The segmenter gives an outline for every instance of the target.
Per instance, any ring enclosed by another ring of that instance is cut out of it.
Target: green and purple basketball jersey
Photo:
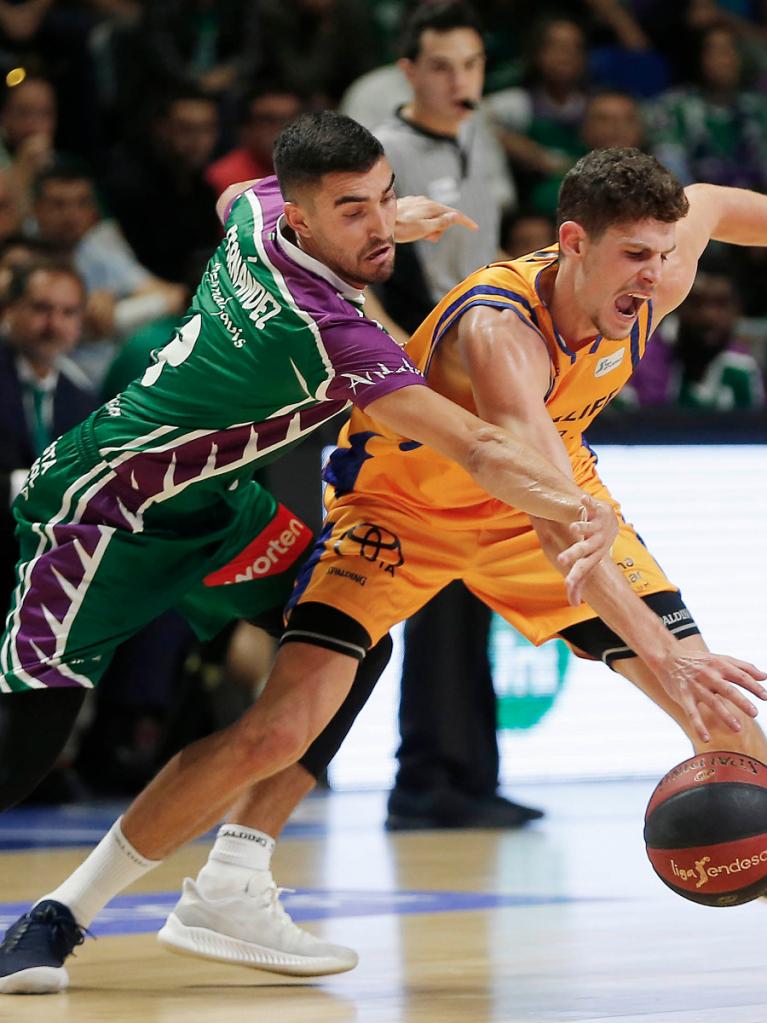
[[[308,544],[308,530],[254,482],[253,469],[279,455],[350,404],[362,406],[401,387],[424,384],[423,377],[391,337],[363,314],[363,296],[302,250],[285,234],[282,198],[275,178],[267,178],[240,195],[227,213],[224,238],[211,259],[183,322],[143,375],[76,428],[52,443],[35,463],[14,507],[21,550],[16,591],[0,646],[0,690],[95,684],[116,645],[168,607],[180,606],[200,635],[210,635],[233,617],[251,617],[288,599],[297,555]]]

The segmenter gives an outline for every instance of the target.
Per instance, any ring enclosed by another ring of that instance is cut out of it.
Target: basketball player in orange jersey
[[[570,607],[555,559],[569,541],[567,529],[526,515],[487,496],[458,465],[388,429],[386,422],[355,409],[325,472],[329,488],[325,528],[295,587],[283,643],[306,642],[340,663],[360,655],[395,623],[408,617],[456,577],[536,644],[560,635],[577,654],[599,658],[641,689],[682,726],[696,750],[727,747],[767,760],[767,742],[745,697],[734,688],[709,697],[704,688],[725,665],[725,675],[761,697],[752,666],[710,654],[675,585],[666,578],[597,476],[595,456],[582,439],[583,432],[628,380],[654,328],[690,291],[700,255],[711,238],[742,244],[763,244],[767,234],[767,196],[700,184],[684,190],[655,159],[632,149],[611,149],[589,153],[567,175],[559,198],[559,246],[479,270],[450,292],[414,334],[406,349],[432,388],[538,449],[589,494],[613,502],[622,524],[611,555],[583,586],[584,603]],[[247,893],[247,870],[266,869],[275,839],[296,803],[314,784],[304,765],[327,751],[334,720],[302,762],[257,785],[231,813],[196,881],[186,880],[182,897],[158,937],[170,949],[243,964],[282,944],[278,932]]]
[[[567,527],[531,518],[487,495],[464,469],[398,433],[388,414],[373,401],[368,413],[355,409],[326,472],[331,492],[325,527],[295,589],[280,656],[293,649],[294,675],[276,674],[275,691],[265,705],[267,732],[232,729],[177,756],[140,795],[122,819],[122,834],[137,865],[132,881],[189,836],[192,809],[204,815],[200,794],[208,793],[210,823],[226,810],[223,799],[246,755],[276,773],[241,795],[196,881],[190,880],[159,936],[165,946],[190,954],[299,975],[339,972],[354,967],[356,954],[335,946],[316,949],[316,939],[296,927],[274,899],[262,899],[275,835],[337,747],[354,716],[343,707],[307,751],[307,705],[342,706],[359,659],[393,624],[410,615],[452,579],[458,578],[536,644],[559,634],[581,655],[602,659],[640,688],[682,726],[697,750],[722,746],[767,759],[767,744],[742,689],[764,699],[763,672],[744,662],[708,652],[688,609],[628,524],[622,521],[613,549],[582,584],[586,603],[570,606],[558,559],[573,538]],[[767,240],[767,196],[699,184],[685,191],[655,160],[634,150],[606,150],[585,156],[565,178],[561,194],[559,247],[481,269],[449,293],[413,336],[407,352],[435,390],[536,448],[591,495],[611,502],[580,434],[626,381],[642,354],[652,326],[683,300],[692,285],[699,256],[711,238],[751,245]],[[40,905],[90,917],[127,883],[113,863],[125,854],[103,844]],[[58,990],[62,985],[28,961],[24,971],[37,985],[5,990]],[[18,934],[46,921],[24,917],[0,951],[13,958]],[[62,962],[74,945],[56,952]]]

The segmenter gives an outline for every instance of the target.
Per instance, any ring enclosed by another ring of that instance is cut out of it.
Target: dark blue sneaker
[[[0,994],[41,994],[62,991],[68,986],[69,978],[63,962],[85,939],[85,929],[78,925],[68,907],[56,901],[44,900],[14,922],[7,931],[0,946]]]

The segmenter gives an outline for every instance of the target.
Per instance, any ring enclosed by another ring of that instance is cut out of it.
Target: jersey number
[[[157,361],[146,370],[141,380],[142,386],[150,386],[156,382],[166,364],[176,367],[182,364],[191,354],[200,334],[202,319],[201,314],[196,314],[178,331],[170,342],[160,350],[157,356]]]

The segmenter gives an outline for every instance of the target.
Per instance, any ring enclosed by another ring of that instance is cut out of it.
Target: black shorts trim
[[[317,602],[308,601],[297,605],[291,614],[279,645],[291,642],[301,642],[314,645],[353,657],[359,661],[363,660],[372,644],[371,637],[361,624],[345,613],[333,607]]]
[[[610,667],[616,661],[638,656],[635,652],[612,630],[599,618],[592,618],[561,630],[559,635],[575,649],[596,660],[601,660]],[[700,630],[678,591],[664,591],[641,598],[662,620],[668,631],[678,638],[683,638],[690,635],[700,634]]]

